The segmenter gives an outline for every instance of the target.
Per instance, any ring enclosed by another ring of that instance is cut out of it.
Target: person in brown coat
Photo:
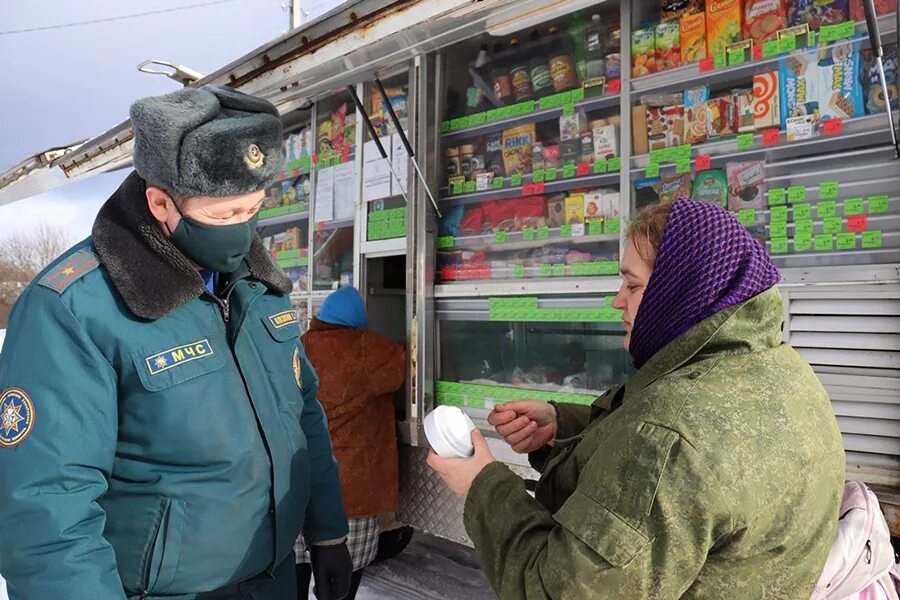
[[[378,333],[368,330],[368,321],[361,295],[355,288],[347,287],[334,292],[328,297],[302,340],[307,356],[319,377],[318,398],[326,413],[335,457],[338,463],[344,504],[350,530],[347,542],[354,564],[351,592],[346,598],[354,599],[361,580],[363,569],[373,561],[378,549],[378,528],[377,515],[397,511],[399,503],[399,472],[393,395],[405,382],[406,352],[404,342],[393,342]],[[306,546],[301,536],[296,547],[299,598],[307,598],[311,573]]]

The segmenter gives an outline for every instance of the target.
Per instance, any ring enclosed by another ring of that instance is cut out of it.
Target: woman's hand
[[[488,417],[488,421],[517,453],[526,454],[539,449],[555,439],[557,430],[557,416],[555,407],[545,402],[530,400],[521,400],[503,404],[494,408]]]
[[[451,491],[461,498],[466,498],[473,482],[479,473],[489,464],[495,460],[481,432],[476,429],[472,432],[471,437],[474,447],[474,456],[467,458],[449,458],[441,457],[431,450],[427,460],[428,465],[435,470]]]

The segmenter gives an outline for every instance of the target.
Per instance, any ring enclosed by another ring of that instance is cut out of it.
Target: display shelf
[[[590,405],[602,394],[603,390],[593,390],[588,393],[570,393],[559,391],[545,390],[539,390],[523,386],[489,385],[447,381],[435,381],[436,400],[438,404],[452,405],[456,406],[490,410],[497,405],[516,400],[528,399],[547,402],[551,401]],[[563,386],[555,386],[561,391]]]
[[[563,228],[559,227],[547,228],[547,237],[539,239],[537,231],[532,232],[534,239],[525,241],[523,231],[506,232],[506,242],[498,242],[496,233],[480,235],[455,237],[452,246],[443,247],[438,250],[480,249],[489,247],[496,251],[513,251],[525,249],[540,248],[550,243],[567,242],[575,244],[588,244],[602,242],[619,242],[619,233],[612,233],[589,235],[571,235],[562,236]]]
[[[295,208],[293,207],[280,207],[278,208],[260,212],[260,217],[257,223],[257,227],[266,227],[270,226],[297,222],[309,219],[309,211],[307,207],[297,207],[297,210],[286,211],[282,213],[271,214],[275,211],[279,211],[286,208]]]
[[[440,201],[443,205],[450,206],[466,205],[490,200],[516,198],[526,195],[525,187],[533,183],[531,174],[522,176],[523,186],[497,188],[481,191],[456,195],[448,195],[448,188],[442,188]],[[609,186],[618,186],[620,181],[618,172],[599,174],[567,178],[559,178],[551,182],[537,182],[543,184],[543,191],[535,191],[532,193],[538,195],[555,193],[583,187],[590,188]],[[510,185],[511,179],[507,176],[504,180],[504,185]]]
[[[280,183],[284,181],[296,179],[296,178],[310,175],[310,168],[308,165],[303,167],[289,167],[287,170],[280,172],[279,177],[275,183]]]
[[[817,155],[887,144],[891,143],[886,114],[877,114],[844,120],[842,133],[838,135],[821,135],[805,140],[786,142],[784,131],[780,132],[778,145],[763,145],[761,132],[754,133],[753,146],[750,150],[738,150],[738,137],[731,137],[692,146],[692,168],[698,155],[710,155],[711,167],[721,167],[728,161],[763,160],[771,162],[813,155]],[[632,179],[643,177],[650,160],[650,154],[635,155],[631,160]],[[660,176],[675,175],[676,163],[667,162],[660,165]]]
[[[748,61],[742,64],[701,72],[699,62],[695,62],[668,70],[644,76],[631,80],[631,89],[638,94],[651,93],[664,93],[682,90],[700,85],[723,86],[736,82],[750,82],[755,75],[778,69],[779,60],[789,54],[781,54],[772,57]],[[892,13],[878,18],[879,29],[884,44],[896,39],[896,16]],[[863,35],[856,40],[861,40],[863,49],[868,47],[868,36],[865,22],[856,22],[856,32]],[[809,50],[800,48],[795,52],[799,53]],[[837,45],[843,42],[836,42],[828,46]]]
[[[353,227],[355,220],[354,218],[347,218],[338,220],[324,221],[316,223],[316,231],[329,231],[349,227]]]
[[[617,276],[619,271],[619,261],[593,261],[572,264],[558,263],[548,263],[532,266],[510,265],[506,266],[456,267],[444,267],[439,270],[444,284],[460,281],[513,280],[524,279],[560,279],[574,277]]]
[[[406,253],[407,247],[407,237],[401,237],[371,241],[361,241],[360,248],[361,253],[370,258],[374,258],[401,255]]]
[[[543,109],[537,108],[533,111],[456,130],[443,133],[441,138],[446,142],[451,142],[498,132],[524,124],[545,122],[557,119],[563,115],[564,105],[556,107]],[[578,101],[571,104],[575,109],[589,112],[618,107],[620,102],[620,94],[616,93]]]

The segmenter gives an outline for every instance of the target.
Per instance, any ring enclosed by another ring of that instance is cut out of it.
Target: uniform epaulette
[[[81,249],[59,262],[55,267],[47,272],[37,283],[61,294],[75,282],[99,267],[99,262],[95,254],[86,249]]]

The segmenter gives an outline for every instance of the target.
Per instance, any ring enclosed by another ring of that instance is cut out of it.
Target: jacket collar
[[[101,208],[94,223],[92,233],[93,243],[116,289],[131,312],[138,317],[155,321],[206,292],[206,287],[200,274],[192,264],[164,235],[151,215],[145,198],[146,183],[136,172],[132,172]],[[251,276],[276,291],[290,294],[292,282],[274,262],[257,235],[245,260]]]
[[[625,402],[662,377],[689,363],[715,355],[744,354],[778,346],[782,343],[783,303],[778,289],[774,287],[742,303],[725,309],[709,317],[693,327],[666,346],[649,360],[625,386]]]

